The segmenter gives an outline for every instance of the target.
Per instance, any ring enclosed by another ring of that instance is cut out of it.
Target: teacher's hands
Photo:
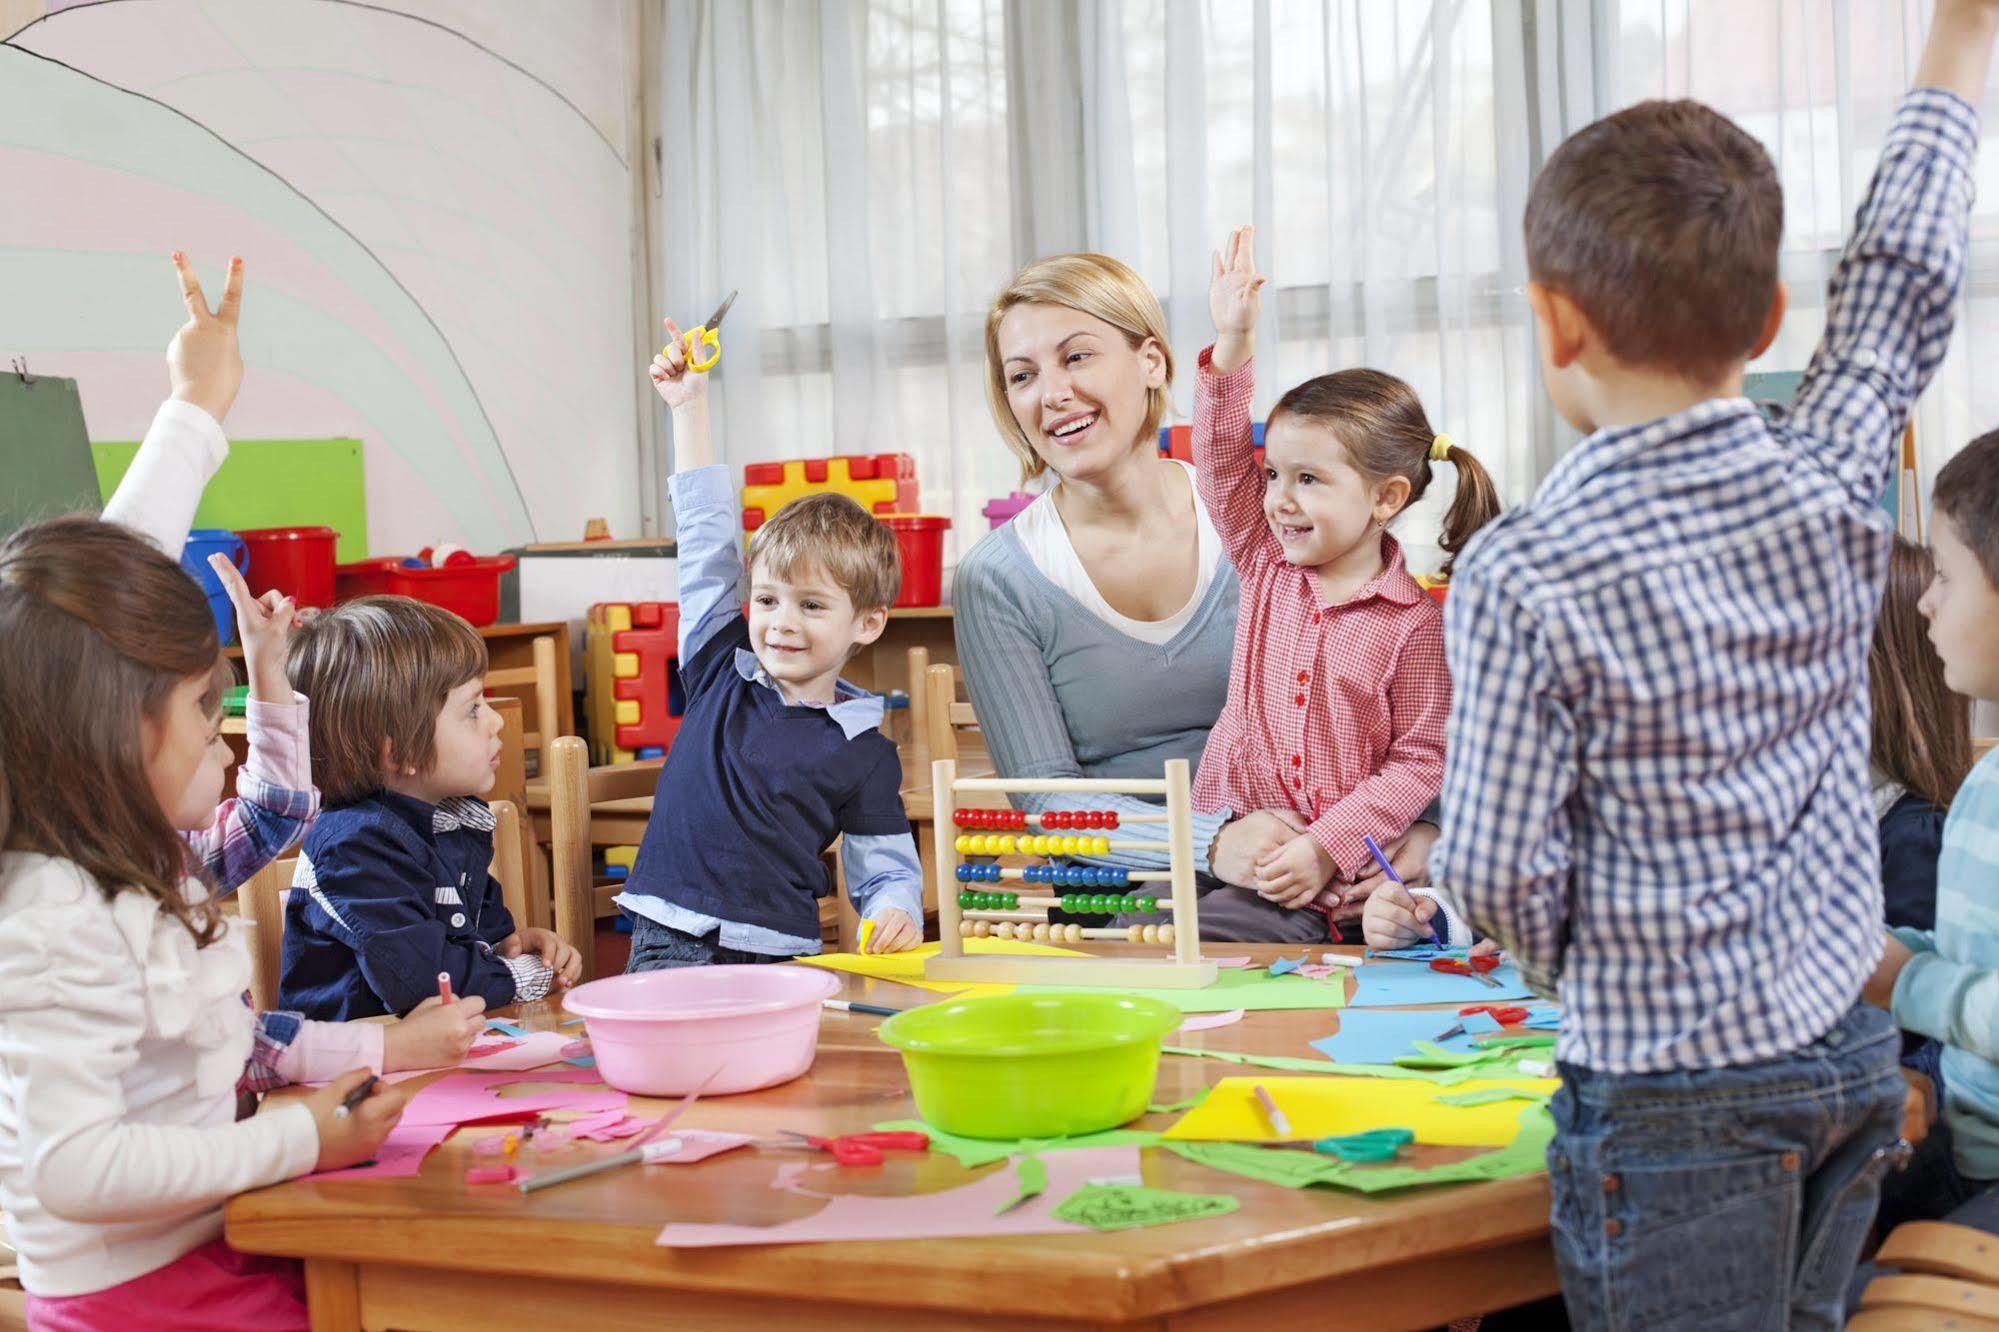
[[[1254,889],[1257,865],[1277,852],[1306,829],[1307,822],[1293,811],[1271,809],[1254,812],[1226,823],[1215,835],[1209,857],[1211,871],[1224,882]]]

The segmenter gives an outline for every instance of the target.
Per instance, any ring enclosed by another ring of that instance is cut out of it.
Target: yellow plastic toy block
[[[870,512],[915,512],[917,499],[913,460],[904,455],[882,455],[877,457],[841,456],[748,465],[741,493],[745,531],[753,531],[792,501],[808,494],[834,492],[848,495]]]

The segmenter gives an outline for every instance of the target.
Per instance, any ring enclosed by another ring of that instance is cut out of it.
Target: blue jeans
[[[627,974],[667,968],[723,964],[757,964],[787,961],[783,956],[755,953],[723,947],[719,942],[719,927],[702,936],[696,936],[634,914],[632,944],[625,970]]]
[[[1563,1085],[1550,1104],[1557,1131],[1549,1150],[1554,1251],[1571,1322],[1577,1328],[1640,1332],[1839,1328],[1846,1289],[1874,1214],[1882,1173],[1899,1156],[1904,1084],[1898,1072],[1899,1035],[1887,1013],[1857,1005],[1825,1037],[1784,1058],[1742,1067],[1658,1074],[1610,1075],[1563,1064]]]

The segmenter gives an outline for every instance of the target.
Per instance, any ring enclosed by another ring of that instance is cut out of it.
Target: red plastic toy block
[[[640,723],[615,727],[617,747],[634,751],[647,747],[670,748],[681,723],[672,697],[671,670],[678,652],[678,603],[643,602],[632,605],[633,628],[612,634],[613,652],[638,654],[641,665],[639,676],[614,680],[614,697],[619,700],[634,700],[640,704]]]

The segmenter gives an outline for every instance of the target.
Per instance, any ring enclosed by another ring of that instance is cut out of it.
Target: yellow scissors
[[[737,292],[732,291],[716,310],[703,324],[687,330],[683,335],[684,343],[690,369],[699,372],[707,372],[720,362],[721,352],[718,332],[719,324],[734,302]],[[706,360],[699,359],[699,349],[704,346],[714,350]],[[670,348],[663,348],[661,354],[665,355]]]

